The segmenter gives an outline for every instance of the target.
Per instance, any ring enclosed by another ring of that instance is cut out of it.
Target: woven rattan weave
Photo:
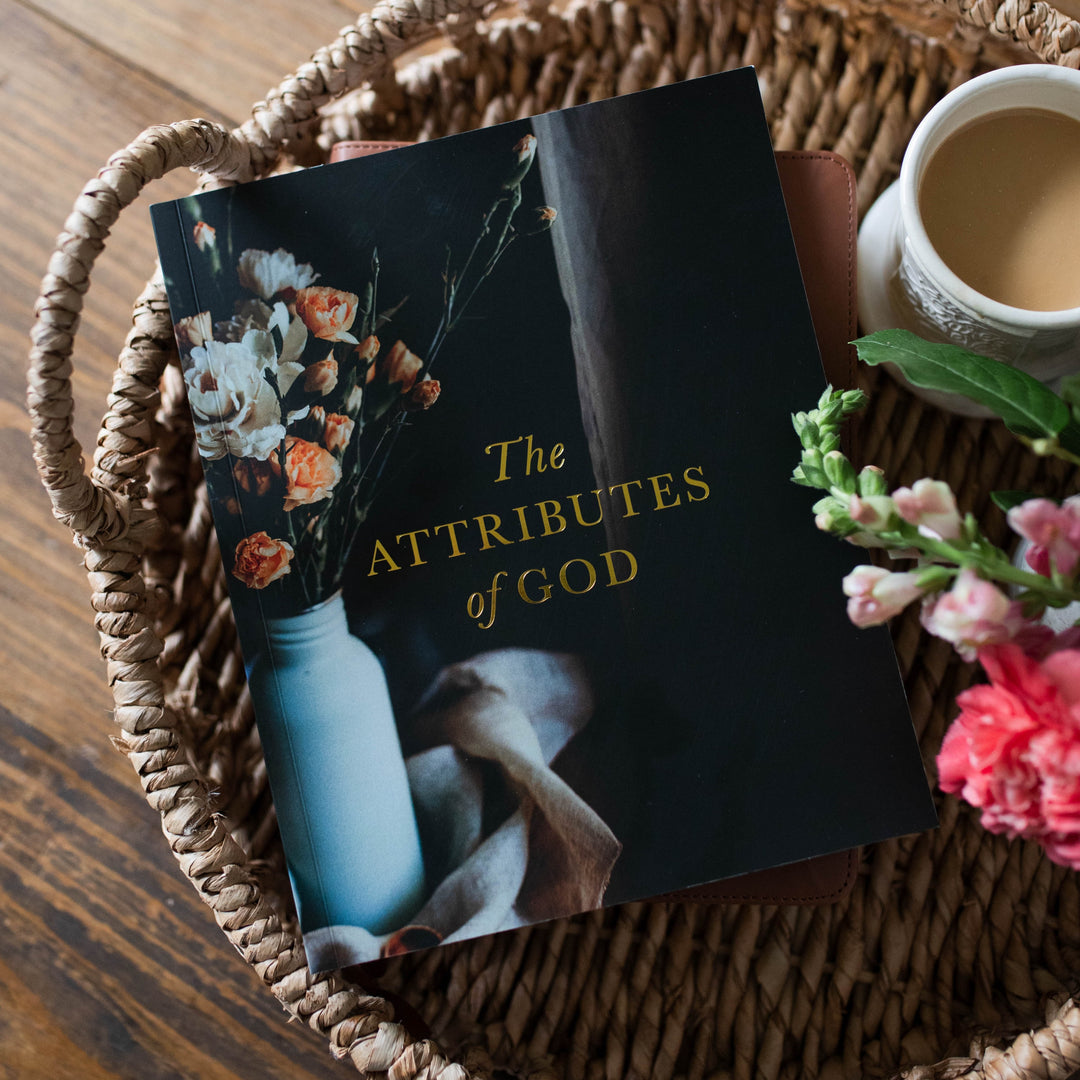
[[[989,66],[1037,61],[1080,66],[1080,26],[1049,4],[1027,0],[786,0],[577,0],[562,12],[534,3],[503,19],[465,0],[391,0],[357,22],[255,107],[252,119],[232,133],[202,120],[148,131],[113,158],[77,200],[44,280],[34,329],[29,393],[37,460],[56,511],[85,549],[95,615],[115,699],[118,747],[129,756],[180,864],[230,940],[288,1011],[328,1036],[332,1052],[366,1075],[399,1079],[496,1075],[590,1078],[881,1076],[909,1068],[911,1077],[1067,1077],[1080,1067],[1080,1008],[1070,1001],[1080,970],[1080,881],[1030,845],[989,835],[960,801],[940,799],[940,830],[868,849],[852,894],[839,904],[814,908],[633,905],[388,962],[378,979],[399,1009],[343,974],[310,975],[290,909],[276,830],[179,376],[163,288],[154,280],[138,300],[88,477],[72,433],[70,365],[75,328],[92,265],[113,220],[147,182],[178,166],[193,166],[217,183],[262,176],[284,156],[310,164],[337,138],[426,138],[739,65],[755,64],[777,148],[832,148],[855,163],[863,209],[893,176],[915,123],[945,91]],[[951,482],[965,506],[1003,534],[986,495],[992,487],[1076,490],[1076,477],[1035,462],[997,425],[949,418],[920,403],[884,377],[867,377],[873,403],[862,423],[861,458],[885,466],[895,483],[933,474]],[[909,615],[895,626],[895,641],[925,759],[931,767],[955,695],[973,674]],[[402,52],[440,32],[449,46],[394,69]],[[436,1041],[418,1039],[398,1020],[416,1011]]]

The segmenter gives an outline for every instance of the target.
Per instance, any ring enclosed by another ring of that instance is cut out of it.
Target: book
[[[855,631],[845,615],[838,582],[855,558],[814,529],[808,493],[788,481],[799,452],[789,414],[814,404],[824,381],[755,75],[747,68],[153,207],[154,224],[305,946],[316,971],[661,894],[930,827],[934,814],[887,633]]]

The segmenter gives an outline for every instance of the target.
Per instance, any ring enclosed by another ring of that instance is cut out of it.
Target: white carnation
[[[247,249],[241,254],[238,264],[238,275],[241,286],[257,294],[265,301],[269,301],[277,294],[288,288],[298,290],[314,283],[319,277],[310,264],[297,264],[292,254],[280,248],[271,253],[256,249]]]
[[[285,435],[277,396],[263,374],[277,365],[272,337],[264,331],[251,330],[241,342],[210,341],[192,350],[184,375],[193,414],[199,453],[213,461],[228,454],[265,460],[279,447]]]

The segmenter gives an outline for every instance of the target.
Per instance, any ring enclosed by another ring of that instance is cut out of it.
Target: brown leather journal
[[[855,352],[849,343],[856,334],[856,221],[855,178],[852,168],[842,157],[826,151],[781,151],[776,154],[777,166],[826,379],[835,386],[855,386]],[[816,904],[833,902],[843,897],[853,885],[858,867],[858,850],[851,849],[748,874],[662,896],[665,900],[775,904]],[[333,148],[329,159],[333,163],[409,145],[401,142],[355,140],[339,142]]]

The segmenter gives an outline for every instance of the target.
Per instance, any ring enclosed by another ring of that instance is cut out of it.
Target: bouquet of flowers
[[[814,506],[818,528],[865,548],[882,549],[906,569],[861,564],[843,580],[849,617],[860,628],[879,624],[918,601],[923,628],[952,644],[966,660],[978,660],[990,680],[958,695],[959,714],[946,734],[937,760],[940,786],[980,809],[982,824],[991,831],[1035,839],[1057,863],[1080,869],[1080,627],[1067,611],[1066,628],[1054,633],[1043,621],[1049,609],[1065,609],[1080,600],[1080,495],[1057,501],[1013,491],[993,493],[1011,528],[1027,545],[1023,566],[988,540],[972,514],[962,512],[948,484],[930,477],[891,491],[883,471],[871,465],[857,470],[840,449],[839,429],[843,419],[865,406],[863,392],[827,389],[813,410],[792,417],[803,448],[793,482],[826,492]],[[856,341],[860,359],[871,364],[892,362],[917,386],[961,394],[992,410],[1035,452],[1080,464],[1080,376],[1065,381],[1059,394],[1012,367],[953,346],[928,343],[905,331],[889,330]]]
[[[226,570],[251,590],[275,589],[278,606],[296,611],[317,604],[338,590],[351,548],[377,494],[397,436],[411,417],[434,406],[442,389],[431,371],[446,338],[457,328],[473,297],[517,238],[545,232],[557,214],[550,206],[522,212],[522,183],[535,158],[537,139],[530,133],[507,154],[501,180],[470,249],[457,263],[448,246],[443,274],[442,309],[432,316],[433,334],[423,351],[393,335],[393,322],[407,298],[379,310],[380,258],[376,248],[363,259],[367,275],[358,283],[325,285],[312,264],[298,264],[290,251],[246,249],[234,258],[229,224],[205,219],[197,195],[186,201],[193,243],[207,263],[219,307],[180,319],[175,328],[199,451],[206,465],[208,489],[219,510],[236,518],[242,536],[226,557]]]

